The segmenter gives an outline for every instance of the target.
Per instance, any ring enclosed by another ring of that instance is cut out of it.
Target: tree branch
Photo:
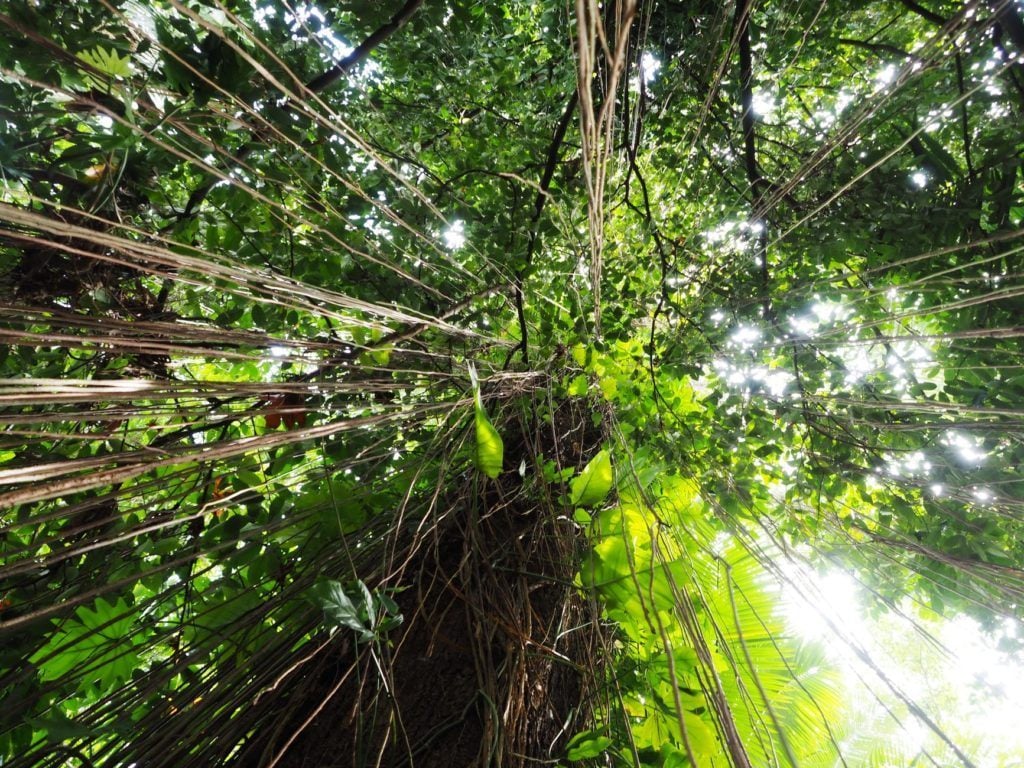
[[[561,148],[578,101],[578,94],[575,90],[571,95],[556,128],[548,151],[545,165],[534,204],[534,211],[530,224],[530,231],[524,267],[516,272],[514,283],[515,300],[520,330],[520,342],[509,354],[503,367],[507,367],[516,351],[522,351],[524,364],[529,365],[528,348],[528,332],[525,317],[523,287],[526,272],[531,265],[538,238],[538,226],[548,196],[548,192],[556,169]]]
[[[372,51],[408,22],[411,17],[422,4],[424,0],[408,0],[405,4],[389,21],[371,34],[345,58],[337,64],[308,82],[303,88],[312,93],[317,93],[327,89],[358,64],[367,58]],[[188,218],[205,199],[216,184],[216,180],[206,182],[192,192],[182,213],[178,216],[179,220]],[[235,163],[244,160],[260,143],[253,141],[240,148],[234,155]]]
[[[741,121],[744,144],[744,160],[747,178],[751,189],[753,218],[758,219],[760,205],[767,184],[760,172],[757,160],[755,122],[753,108],[753,93],[752,52],[750,36],[750,13],[753,0],[744,0],[736,6],[735,24],[739,47],[740,80],[741,88]],[[760,263],[763,311],[765,319],[771,320],[773,313],[770,296],[770,277],[767,254],[767,223],[760,221],[754,221],[762,227],[755,234],[755,254]]]
[[[367,58],[373,50],[407,23],[422,4],[424,0],[408,0],[402,8],[394,14],[390,20],[371,34],[344,59],[320,75],[314,78],[305,85],[306,89],[314,93],[321,92],[332,85],[357,65]]]
[[[875,43],[867,41],[848,38],[837,38],[836,41],[840,44],[865,49],[877,53],[886,53],[903,57],[914,56],[904,50],[894,45],[883,43]]]
[[[1024,54],[1024,21],[1013,2],[997,2],[993,0],[989,0],[989,6],[1003,28],[1013,42],[1018,51]]]
[[[958,90],[961,100],[959,111],[960,111],[962,139],[966,165],[969,179],[974,180],[975,174],[972,159],[972,147],[969,118],[967,107],[967,100],[965,96],[965,90],[964,74],[961,55],[958,50],[955,55],[955,60]]]
[[[913,0],[898,0],[902,5],[909,10],[932,23],[941,26],[946,23],[946,19],[936,13],[921,5]]]

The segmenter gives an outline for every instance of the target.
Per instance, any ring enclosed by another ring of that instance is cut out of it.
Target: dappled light
[[[443,766],[701,768],[1011,768],[1024,764],[1024,325],[1024,6],[1016,0],[478,2],[221,0],[0,1],[0,767],[250,766],[259,768]]]

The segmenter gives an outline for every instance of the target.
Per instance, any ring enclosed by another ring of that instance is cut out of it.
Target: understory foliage
[[[842,571],[862,586],[867,614],[899,617],[924,635],[939,617],[969,617],[1015,652],[1024,591],[1024,363],[1020,344],[1024,311],[1024,12],[1014,0],[544,1],[0,0],[0,766],[866,766],[1011,765],[1013,756],[904,690],[870,649],[830,618],[815,572]],[[829,648],[796,634],[783,609],[794,594],[822,607]],[[856,701],[836,663],[836,646],[859,658],[874,698]]]

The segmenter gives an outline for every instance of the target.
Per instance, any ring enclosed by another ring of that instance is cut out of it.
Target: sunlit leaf
[[[500,475],[503,465],[504,448],[502,438],[488,417],[482,403],[477,376],[474,366],[469,367],[474,396],[474,413],[476,448],[476,463],[481,472],[488,477],[494,479]]]
[[[575,736],[570,741],[567,747],[566,756],[569,760],[585,760],[597,757],[603,753],[614,742],[606,736],[599,735],[592,731],[586,731]]]
[[[122,597],[112,604],[100,597],[91,606],[79,606],[74,617],[58,623],[46,643],[33,654],[29,661],[39,666],[42,681],[56,680],[74,672],[82,674],[83,685],[94,685],[102,692],[129,678],[138,661],[134,649],[143,639],[138,632],[132,632],[134,615]]]
[[[77,57],[102,73],[114,77],[129,77],[132,73],[132,64],[129,56],[120,57],[115,50],[98,46],[90,50],[80,52]]]
[[[486,476],[493,479],[498,477],[502,471],[504,447],[502,439],[496,429],[490,421],[482,406],[478,403],[475,407],[475,427],[478,467]]]
[[[614,479],[610,453],[606,448],[595,455],[580,474],[571,481],[570,503],[576,506],[594,506],[601,503],[608,495],[612,487]]]

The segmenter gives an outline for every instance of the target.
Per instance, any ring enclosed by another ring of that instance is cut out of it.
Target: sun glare
[[[466,236],[464,230],[464,222],[461,220],[456,220],[451,225],[443,234],[446,247],[450,250],[454,251],[463,247],[466,242]]]
[[[851,574],[837,570],[819,573],[795,564],[786,572],[790,582],[783,590],[786,621],[796,635],[805,641],[821,643],[833,663],[841,670],[847,700],[857,702],[853,716],[860,728],[873,721],[878,729],[893,729],[889,740],[910,758],[925,752],[939,758],[935,765],[945,765],[941,758],[943,744],[927,724],[908,710],[882,679],[882,674],[960,747],[968,753],[978,768],[1009,768],[1024,765],[1024,735],[1020,720],[1024,711],[1024,659],[1010,651],[1022,635],[1021,623],[1010,619],[988,632],[967,615],[946,619],[905,601],[894,608],[869,612],[870,596]],[[887,707],[901,720],[898,726],[886,712]]]

